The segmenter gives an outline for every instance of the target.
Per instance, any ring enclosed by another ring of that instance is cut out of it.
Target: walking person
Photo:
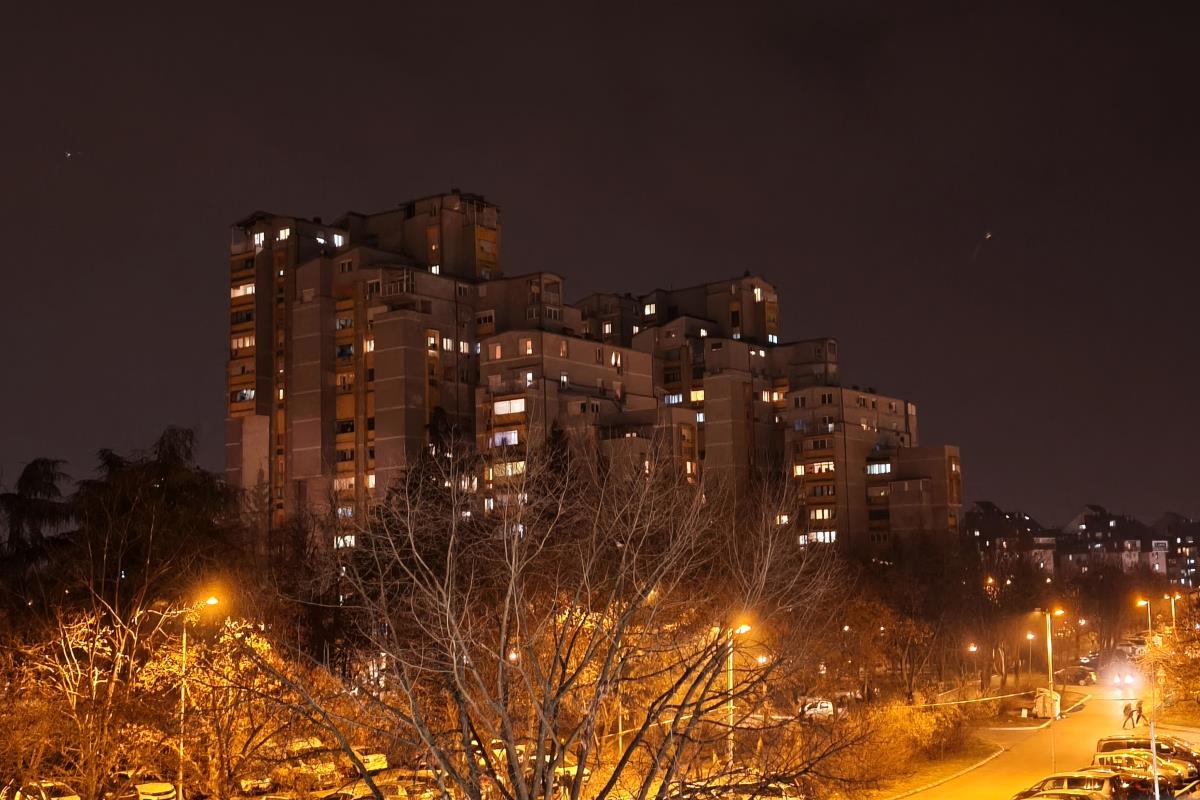
[[[1142,724],[1145,719],[1143,708],[1143,700],[1138,699],[1134,711],[1135,719],[1134,724],[1135,726]]]
[[[1123,708],[1123,721],[1122,728],[1123,730],[1133,722],[1133,707],[1128,701]]]

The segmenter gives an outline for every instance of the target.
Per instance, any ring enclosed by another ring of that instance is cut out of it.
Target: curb
[[[1051,719],[1036,726],[1004,727],[990,727],[983,729],[990,731],[1018,732],[1023,731],[1035,731],[1043,729],[1047,727],[1051,724]],[[1067,714],[1075,710],[1088,701],[1092,699],[1092,695],[1086,693],[1081,699],[1065,709],[1061,710],[1058,718],[1061,719]],[[1196,732],[1200,733],[1200,729],[1196,729]]]
[[[1177,725],[1172,725],[1161,723],[1155,723],[1158,729],[1178,731],[1194,734],[1200,734],[1200,728]]]
[[[996,758],[1008,750],[1001,746],[997,751],[978,762],[943,778],[890,797],[884,800],[900,800],[936,787],[962,776],[980,767]]]

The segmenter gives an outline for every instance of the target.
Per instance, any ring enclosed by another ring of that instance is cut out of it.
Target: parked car
[[[1189,762],[1195,767],[1200,768],[1200,751],[1195,748],[1188,742],[1177,737],[1166,735],[1156,736],[1156,743],[1159,754]],[[1096,746],[1096,752],[1110,752],[1118,750],[1131,749],[1150,751],[1150,735],[1114,735],[1099,739]]]
[[[1084,790],[1080,790],[1060,789],[1062,790],[1051,790],[1044,792],[1040,792],[1030,797],[1047,800],[1104,800],[1104,796],[1100,794]]]
[[[255,795],[264,794],[271,791],[274,787],[275,783],[273,779],[269,777],[244,777],[238,779],[238,785],[241,792],[247,795]],[[193,796],[189,791],[188,796]]]
[[[1089,685],[1096,685],[1098,676],[1095,670],[1082,666],[1065,667],[1057,671],[1053,674],[1057,683],[1068,683],[1082,686]]]
[[[829,721],[843,716],[846,711],[842,708],[836,707],[832,701],[824,698],[808,698],[803,702],[799,715],[802,720],[817,721]]]
[[[366,800],[375,796],[366,781],[358,780],[322,796],[322,800]],[[404,787],[394,781],[383,781],[375,784],[384,800],[406,800],[409,796]]]
[[[1071,790],[1089,792],[1110,800],[1142,800],[1153,796],[1153,778],[1148,774],[1121,772],[1109,769],[1094,768],[1085,770],[1062,772],[1049,776],[1036,783],[1029,788],[1013,796],[1013,800],[1023,800],[1038,796],[1040,792]],[[1169,793],[1162,796],[1170,797]]]
[[[176,800],[177,794],[173,783],[149,772],[138,770],[122,771],[115,774],[107,781],[101,794],[110,800]]]
[[[81,800],[78,794],[74,789],[60,782],[45,780],[19,782],[13,781],[0,788],[0,800]]]
[[[389,764],[386,755],[382,753],[372,753],[364,746],[355,746],[351,748],[355,755],[361,763],[368,774],[374,774],[382,771],[388,769]]]
[[[342,779],[331,754],[317,736],[289,741],[285,748],[287,767],[284,771],[280,783],[303,789],[334,789]]]
[[[1119,770],[1129,768],[1152,772],[1151,757],[1149,751],[1133,750],[1120,750],[1094,754],[1093,764]],[[1184,785],[1188,780],[1191,765],[1181,761],[1160,757],[1157,761],[1158,774],[1169,782],[1171,786],[1177,789]]]

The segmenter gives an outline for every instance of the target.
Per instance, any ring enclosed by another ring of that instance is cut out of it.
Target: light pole
[[[1042,611],[1045,617],[1045,627],[1047,662],[1048,694],[1047,700],[1050,705],[1050,712],[1047,727],[1050,743],[1051,765],[1052,771],[1056,770],[1056,764],[1053,733],[1053,722],[1061,707],[1055,701],[1053,671],[1052,622],[1052,616],[1062,616],[1065,612],[1060,607],[1052,610],[1046,609]]]
[[[1151,602],[1147,599],[1140,599],[1136,602],[1138,607],[1145,606],[1147,613],[1147,644],[1149,644],[1149,639],[1153,633],[1153,627],[1151,607]]]
[[[727,645],[727,663],[726,668],[728,697],[727,720],[728,729],[727,736],[727,767],[732,770],[734,759],[734,733],[735,717],[734,694],[734,663],[735,635],[742,635],[751,631],[751,625],[743,623],[730,630]]]
[[[1032,644],[1035,638],[1035,634],[1031,632],[1027,632],[1026,636],[1028,647],[1028,671],[1032,677],[1033,672],[1032,659]]]
[[[1156,675],[1151,671],[1151,717],[1149,723],[1151,763],[1156,800],[1161,796],[1158,784],[1159,778],[1156,743],[1156,728],[1154,718],[1157,712],[1154,704],[1155,698]],[[1151,604],[1149,599],[1140,599],[1136,602],[1138,607],[1145,606],[1147,610],[1147,633],[1146,646],[1150,645],[1153,634],[1153,626],[1151,610]]]
[[[1172,625],[1172,634],[1174,635],[1176,631],[1177,618],[1176,617],[1176,601],[1182,598],[1178,592],[1170,595],[1164,595],[1164,599],[1170,601]]]
[[[187,618],[185,613],[182,619],[180,702],[180,723],[178,751],[177,800],[184,800],[185,727],[186,705],[187,640]],[[202,606],[212,607],[218,605],[219,599],[214,595],[192,607],[196,609]]]

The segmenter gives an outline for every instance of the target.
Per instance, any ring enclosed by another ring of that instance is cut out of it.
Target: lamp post
[[[1140,607],[1145,606],[1147,613],[1147,643],[1149,643],[1149,637],[1151,637],[1153,632],[1153,627],[1151,607],[1151,602],[1147,599],[1139,599],[1136,606]]]
[[[1151,764],[1156,800],[1160,798],[1159,781],[1159,774],[1157,757],[1156,732],[1154,717],[1156,710],[1154,703],[1156,680],[1155,674],[1151,670],[1151,717],[1149,722],[1150,744]],[[1146,644],[1150,645],[1153,634],[1153,625],[1150,599],[1140,599],[1136,602],[1138,607],[1145,606],[1147,610],[1147,635]],[[1172,599],[1172,607],[1174,602]]]
[[[187,651],[187,619],[185,613],[182,622],[181,663],[180,699],[180,724],[178,750],[177,800],[185,800],[184,793],[185,735]],[[219,604],[219,599],[213,594],[200,603],[196,604],[193,609],[203,606],[213,607]]]
[[[727,767],[732,770],[734,759],[734,733],[735,717],[734,694],[734,663],[735,635],[742,635],[751,631],[751,626],[744,623],[730,630],[727,647],[727,662],[726,666],[728,699],[727,716],[728,731],[727,736]]]
[[[1060,709],[1054,698],[1053,661],[1052,628],[1052,617],[1061,616],[1066,612],[1060,608],[1041,610],[1045,617],[1046,655],[1047,663],[1048,695],[1047,699],[1050,705],[1050,713],[1047,725],[1050,743],[1051,765],[1052,771],[1056,769],[1056,764],[1053,733],[1053,722]]]
[[[1164,599],[1170,601],[1172,625],[1172,634],[1175,635],[1177,621],[1176,614],[1176,601],[1182,598],[1178,592],[1170,595],[1164,595]]]
[[[1028,671],[1032,677],[1033,670],[1032,663],[1032,643],[1035,638],[1035,634],[1031,632],[1027,632],[1026,636],[1028,647]]]

